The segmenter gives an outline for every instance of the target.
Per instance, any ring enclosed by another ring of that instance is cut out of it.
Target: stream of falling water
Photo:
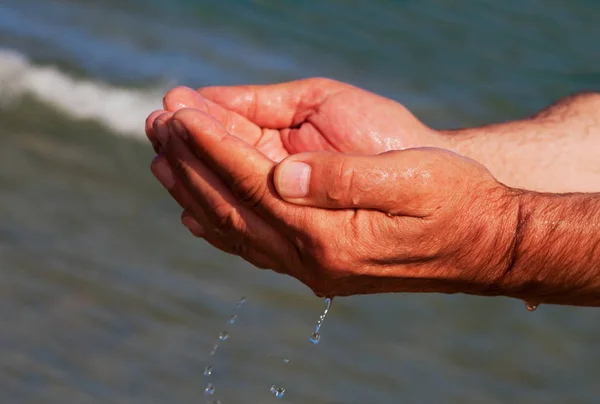
[[[320,342],[321,336],[320,332],[324,322],[330,310],[333,299],[329,297],[325,299],[325,307],[323,312],[319,318],[316,325],[315,330],[310,336],[309,340],[313,345],[317,345]],[[286,388],[282,386],[278,386],[274,384],[270,387],[270,391],[276,398],[281,399],[285,396]],[[291,362],[288,358],[284,358],[283,363],[287,364]]]
[[[209,381],[206,386],[204,390],[204,395],[207,401],[205,402],[208,404],[221,404],[220,401],[215,399],[216,390],[215,386],[213,382]],[[222,343],[229,339],[229,334],[227,331],[223,331],[218,334],[216,343],[214,344],[210,354],[211,357],[215,356],[220,345]],[[228,322],[229,325],[234,325],[237,319],[238,315],[237,313],[241,307],[246,303],[246,297],[241,297],[237,304],[236,304],[234,313],[229,317]],[[213,364],[207,364],[204,371],[204,376],[210,379],[213,373]]]

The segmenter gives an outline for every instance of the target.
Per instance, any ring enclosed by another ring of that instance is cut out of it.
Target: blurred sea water
[[[255,268],[194,238],[179,223],[179,210],[151,176],[147,167],[153,155],[143,136],[143,122],[168,88],[180,84],[196,87],[219,84],[267,83],[321,75],[345,81],[400,101],[431,126],[444,128],[474,125],[523,117],[574,91],[600,90],[600,2],[593,0],[458,1],[427,0],[319,1],[119,0],[0,0],[0,367],[0,403],[204,403],[205,365],[212,365],[216,396],[223,403],[277,402],[269,390],[272,384],[286,387],[285,403],[600,403],[600,314],[596,309],[544,306],[530,314],[521,302],[509,299],[430,295],[387,295],[336,299],[322,331],[322,342],[314,347],[308,340],[324,304],[295,280]],[[219,332],[227,330],[230,337],[212,358],[210,352]],[[248,298],[233,326],[227,322],[241,296]]]

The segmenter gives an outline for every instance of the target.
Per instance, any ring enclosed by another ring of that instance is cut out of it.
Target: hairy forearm
[[[498,284],[501,294],[522,299],[533,304],[545,303],[590,306],[600,306],[600,194],[547,194],[524,191],[514,191],[519,204],[519,213],[514,252],[510,266]]]
[[[600,93],[585,93],[563,99],[535,115],[523,120],[475,128],[446,131],[441,132],[447,148],[478,161],[487,167],[498,180],[509,186],[545,192],[600,192]]]

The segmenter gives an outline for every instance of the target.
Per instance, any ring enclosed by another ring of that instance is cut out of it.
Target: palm
[[[311,151],[334,151],[356,154],[377,154],[388,150],[433,145],[434,133],[399,103],[351,86],[328,80],[314,79],[308,83],[302,80],[304,87],[298,90],[299,84],[285,83],[288,87],[267,93],[271,89],[235,88],[210,88],[200,93],[245,121],[237,125],[237,136],[242,137],[274,161],[279,161],[292,154]],[[277,105],[284,103],[286,98],[295,101],[290,105]]]

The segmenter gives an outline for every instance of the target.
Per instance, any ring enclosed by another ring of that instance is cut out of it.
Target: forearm
[[[546,194],[516,191],[516,197],[519,202],[519,216],[513,254],[510,266],[498,284],[501,294],[518,298],[535,304],[546,303],[588,306],[600,306],[600,194]]]
[[[500,182],[513,187],[546,192],[600,192],[600,93],[586,93],[563,99],[534,116],[523,120],[500,124],[495,124],[477,128],[442,131],[446,147],[458,153],[474,159],[485,165]]]

